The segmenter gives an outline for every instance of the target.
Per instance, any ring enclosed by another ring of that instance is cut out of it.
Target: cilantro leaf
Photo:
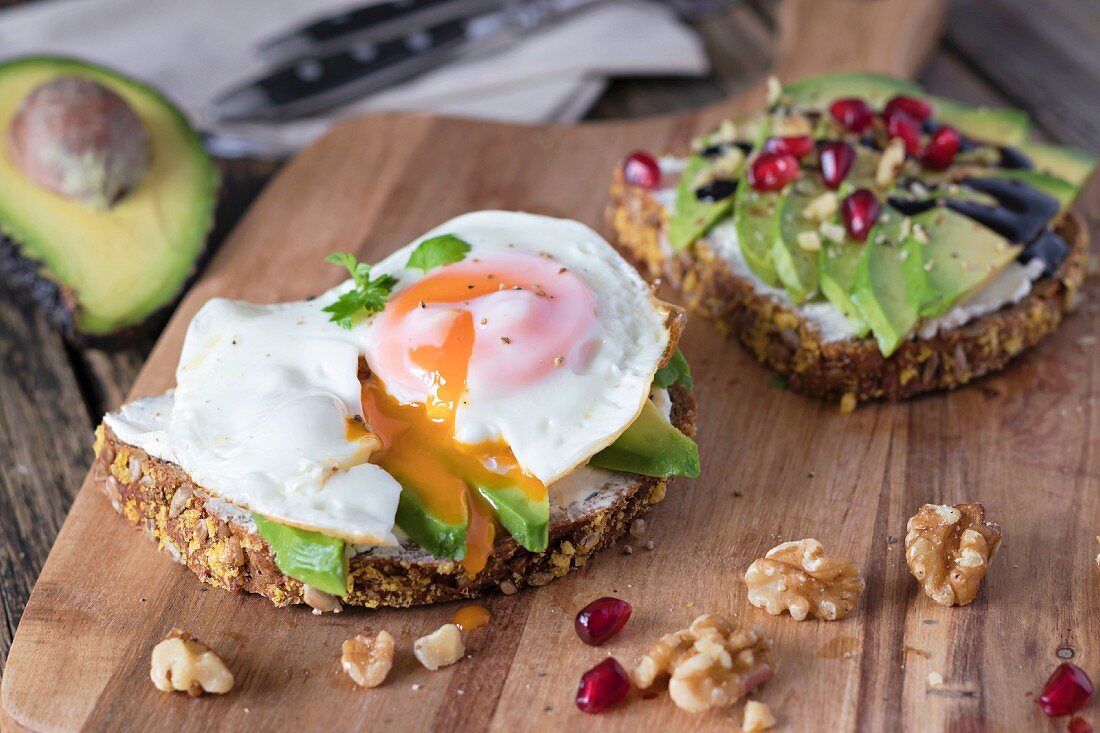
[[[423,241],[416,248],[410,256],[406,268],[411,269],[419,269],[425,272],[440,266],[460,261],[471,251],[471,245],[457,236],[450,234],[443,234]]]
[[[331,314],[330,320],[347,329],[351,329],[356,319],[362,315],[383,311],[387,298],[398,280],[390,275],[384,275],[371,279],[370,274],[371,268],[369,264],[359,262],[352,253],[336,252],[325,258],[326,262],[343,266],[347,269],[355,285],[353,289],[343,294],[333,303],[323,308],[323,311]]]

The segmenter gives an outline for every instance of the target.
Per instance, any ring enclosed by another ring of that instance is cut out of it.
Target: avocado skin
[[[135,79],[100,65],[65,56],[40,55],[22,57],[0,62],[0,73],[18,73],[20,66],[34,70],[46,65],[58,75],[90,71],[115,80],[147,96],[169,112],[184,135],[184,142],[207,162],[202,186],[209,201],[205,223],[201,225],[203,241],[178,286],[159,306],[151,310],[138,321],[120,324],[114,329],[89,331],[80,325],[80,304],[74,292],[52,276],[45,262],[26,255],[18,239],[0,229],[0,277],[18,303],[39,310],[65,339],[74,345],[111,349],[123,347],[139,339],[156,333],[167,321],[175,306],[213,254],[209,236],[218,220],[217,230],[222,230],[232,214],[221,209],[225,200],[220,186],[221,177],[212,160],[207,157],[198,134],[181,111],[159,91]],[[0,130],[0,142],[5,131]]]
[[[664,478],[671,476],[697,477],[701,473],[697,445],[668,421],[664,417],[652,402],[647,400],[639,416],[615,442],[592,457],[590,464],[602,468]]]

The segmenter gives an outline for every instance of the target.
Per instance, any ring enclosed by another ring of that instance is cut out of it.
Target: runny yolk
[[[374,374],[363,383],[362,398],[365,420],[381,441],[381,448],[370,459],[395,477],[434,517],[449,525],[466,525],[466,552],[461,564],[471,576],[482,570],[492,552],[497,526],[495,512],[475,488],[489,490],[518,487],[533,501],[546,501],[546,485],[520,467],[509,447],[500,441],[471,445],[455,440],[455,413],[467,389],[467,374],[476,336],[473,314],[463,307],[475,298],[513,287],[512,282],[490,274],[477,277],[443,272],[420,281],[399,294],[390,302],[384,315],[399,335],[401,320],[415,308],[453,304],[443,315],[451,319],[441,339],[432,345],[415,345],[392,339],[386,347],[404,349],[400,357],[428,388],[424,403],[402,403],[388,393],[380,375]]]
[[[488,608],[478,605],[467,605],[457,610],[453,615],[452,622],[459,626],[462,631],[468,631],[486,626],[491,618],[491,613]]]

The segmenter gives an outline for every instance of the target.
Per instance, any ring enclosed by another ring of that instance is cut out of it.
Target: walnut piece
[[[966,605],[975,599],[990,561],[1000,545],[1002,533],[998,525],[984,521],[984,507],[979,502],[950,505],[925,504],[908,522],[905,543],[905,555],[911,573],[920,583],[924,592],[934,601],[943,606]]]
[[[460,660],[465,653],[465,648],[459,627],[451,622],[442,626],[434,632],[418,639],[414,643],[414,654],[424,667],[433,671],[452,664]]]
[[[758,733],[762,731],[769,730],[775,726],[776,720],[769,707],[763,703],[756,701],[747,701],[743,715],[742,730],[745,733]]]
[[[160,691],[184,691],[194,698],[204,693],[225,694],[233,688],[235,678],[217,654],[195,639],[187,632],[177,628],[172,630],[165,639],[153,647],[151,663],[151,679]]]
[[[630,675],[636,687],[646,689],[665,677],[669,677],[668,688],[670,697],[677,706],[689,712],[700,712],[716,706],[730,705],[770,678],[775,667],[770,658],[770,643],[759,626],[740,626],[719,615],[708,614],[696,618],[688,628],[663,636],[639,662]]]
[[[303,601],[313,609],[312,614],[317,615],[325,613],[341,613],[343,609],[338,597],[320,590],[308,584],[303,584]]]
[[[745,573],[749,603],[773,615],[779,615],[786,609],[795,620],[803,620],[809,615],[825,620],[836,620],[842,618],[852,610],[864,588],[864,582],[853,563],[845,559],[826,557],[821,542],[808,537],[802,540],[783,543],[769,550],[763,558],[754,561]]]
[[[342,649],[341,664],[344,670],[359,687],[370,688],[379,686],[386,678],[392,667],[395,644],[393,637],[384,629],[373,635],[361,633],[343,642]]]

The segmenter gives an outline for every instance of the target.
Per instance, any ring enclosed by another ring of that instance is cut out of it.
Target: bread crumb
[[[944,682],[943,677],[939,672],[928,672],[928,685],[932,688],[937,688],[942,686]]]
[[[851,414],[855,410],[857,403],[856,395],[850,392],[844,394],[840,402],[839,411],[841,415],[846,415]]]

